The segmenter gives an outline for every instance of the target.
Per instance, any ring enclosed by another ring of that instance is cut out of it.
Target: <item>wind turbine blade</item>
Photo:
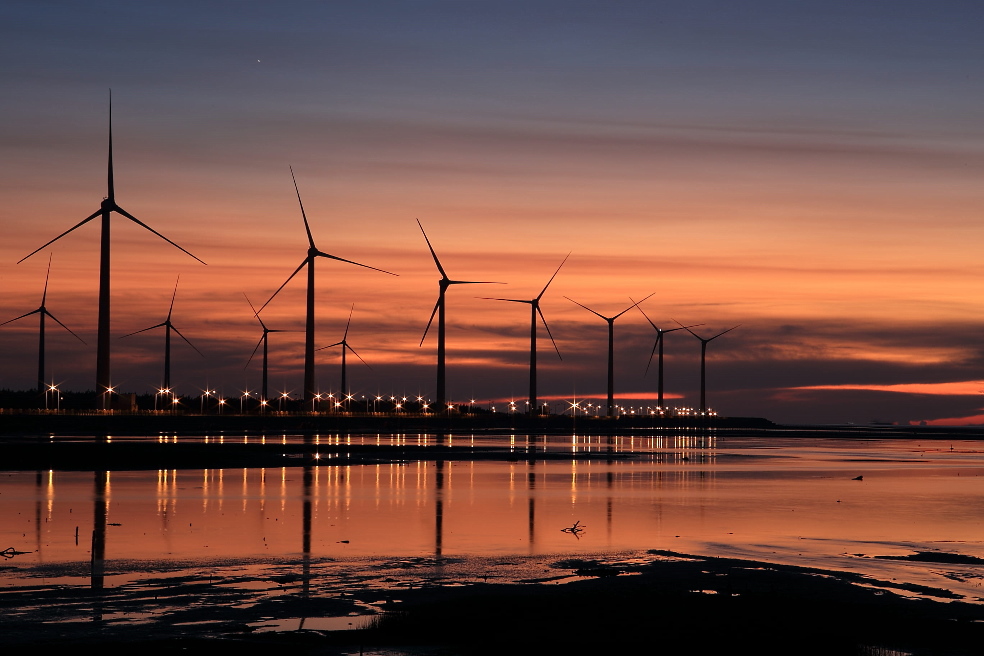
[[[176,297],[176,293],[180,276],[178,276],[172,297],[166,321],[170,321],[172,314],[174,302]]]
[[[633,302],[633,304],[621,312],[612,317],[613,320],[616,319],[646,300],[655,294],[655,291],[637,302]]]
[[[648,374],[648,372],[651,366],[653,358],[656,352],[658,346],[662,337],[662,331],[657,330],[657,337],[655,341],[644,375]]]
[[[666,333],[694,327],[698,327],[706,324],[702,323],[700,324],[692,324],[688,326],[683,326],[676,328],[668,329],[664,329],[660,332]]]
[[[86,345],[86,342],[60,321],[52,314],[46,310],[44,310],[45,314],[61,326],[67,331],[74,336],[81,342]]]
[[[350,310],[350,314],[346,326],[343,336],[343,343],[347,338],[347,336],[351,322],[352,316],[354,312],[354,303]]]
[[[307,256],[302,262],[280,287],[276,290],[266,302],[261,306],[260,311],[262,311],[277,295],[303,267],[308,264],[310,257],[311,256]]]
[[[727,333],[735,329],[741,325],[742,324],[739,324],[719,333],[708,339],[707,341],[710,341]]]
[[[120,336],[120,338],[124,338],[130,336],[148,331],[157,328],[166,327],[167,323],[161,323],[149,327]]]
[[[571,253],[569,252],[560,265],[548,281],[541,292],[536,298],[537,300],[541,299],[547,289],[562,267],[569,257]]]
[[[253,350],[245,365],[244,366],[244,370],[248,367],[252,359],[255,355],[266,337],[265,333],[259,340]]]
[[[280,332],[278,331],[270,331],[268,330],[260,317],[258,312],[251,302],[247,295],[243,291],[243,294],[247,301],[256,318],[265,332]]]
[[[352,264],[362,267],[396,276],[399,275],[385,270],[384,270],[359,263],[349,260],[325,253],[317,249],[314,253],[318,256]]]
[[[439,271],[444,279],[449,279],[439,260],[422,226],[421,222],[417,218],[417,222],[423,235],[437,267]]]
[[[513,299],[501,298],[479,297],[475,297],[481,300],[492,300],[509,302],[513,302],[531,304],[538,299],[527,300]]]
[[[46,296],[50,273],[51,264],[53,256],[53,253],[49,253],[49,261],[47,269],[41,307],[44,307],[46,300]]]
[[[634,307],[636,307],[640,311],[650,324],[657,332],[658,335],[657,340],[658,344],[659,335],[661,335],[661,331],[642,309],[640,305],[637,302]],[[630,296],[630,300],[634,300],[631,298]],[[647,370],[648,372],[648,365]]]
[[[115,203],[114,198],[115,191],[114,186],[113,157],[112,122],[112,94],[110,88],[109,92],[108,135],[108,156],[107,179],[107,198]]]
[[[185,249],[139,220],[118,206],[114,204],[115,211],[119,213],[172,245],[201,263],[207,265],[205,262]]]
[[[11,319],[0,324],[2,326],[14,322],[18,320],[37,313],[42,312],[41,308],[32,311],[24,314],[15,318]]]
[[[591,309],[584,305],[573,300],[568,297],[563,296],[568,300],[596,315],[603,319],[607,321],[608,318]]]
[[[491,281],[466,281],[448,280],[447,284],[451,285],[458,284],[507,284],[503,282]]]
[[[343,348],[348,348],[349,351],[357,356],[362,363],[366,365],[368,368],[372,369],[372,368],[355,350],[355,349],[350,346],[346,343]]]
[[[339,342],[315,349],[316,350],[318,351],[323,350],[341,345],[343,345],[346,343],[343,341]]]
[[[298,186],[291,166],[289,167],[299,204],[310,248],[316,249],[315,243],[309,225],[300,195]]]
[[[684,329],[696,338],[702,341],[704,340],[690,329],[690,327],[684,325],[675,319],[671,319],[680,326],[680,329]],[[678,330],[677,328],[673,330]]]
[[[87,217],[71,228],[65,231],[49,241],[17,262],[18,264],[24,261],[45,248],[59,239],[100,215],[103,211],[100,209]]]
[[[427,334],[440,305],[441,300],[439,296],[439,298],[435,305],[420,342],[419,346],[422,346]]]
[[[203,357],[205,357],[203,353],[196,347],[176,328],[172,325],[171,327],[174,332],[178,334],[184,341]]]
[[[540,307],[537,304],[536,310],[549,336],[557,354],[562,361],[562,357],[554,339]]]

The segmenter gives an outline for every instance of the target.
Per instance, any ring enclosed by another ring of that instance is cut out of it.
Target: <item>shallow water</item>
[[[500,446],[512,451],[511,460],[422,460],[390,464],[234,469],[88,472],[0,472],[0,547],[18,551],[0,562],[2,586],[87,586],[111,588],[149,581],[162,572],[192,572],[199,582],[203,572],[243,568],[229,585],[240,590],[269,587],[256,572],[298,560],[345,580],[382,580],[381,569],[412,569],[414,564],[457,561],[456,577],[488,577],[490,560],[551,556],[625,554],[652,549],[750,559],[861,573],[876,579],[929,586],[977,601],[983,596],[984,564],[883,559],[925,552],[945,552],[984,559],[984,441],[941,442],[909,440],[801,439],[658,436],[626,437],[376,436],[317,437],[324,444],[448,444],[459,447]],[[544,460],[535,454],[585,453],[602,454],[601,460]],[[160,436],[147,439],[202,440],[219,438]],[[266,436],[267,440],[296,440],[293,436]],[[223,440],[262,439],[248,436]]]

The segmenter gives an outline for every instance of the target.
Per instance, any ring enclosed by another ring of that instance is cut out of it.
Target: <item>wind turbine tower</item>
[[[346,351],[350,351],[364,363],[367,367],[371,368],[361,356],[347,343],[347,335],[350,327],[352,315],[354,311],[354,305],[353,303],[343,336],[343,340],[316,350],[322,350],[338,346],[342,346],[341,377],[341,399],[346,399],[349,393],[347,378]]]
[[[559,358],[563,360],[561,355],[540,307],[539,303],[551,283],[569,257],[569,252],[555,272],[548,281],[538,296],[530,300],[498,298],[486,298],[486,300],[494,300],[519,303],[525,303],[531,305],[530,351],[529,394],[529,414],[534,415],[539,415],[539,409],[537,391],[537,318],[538,314],[543,324]]]
[[[608,376],[607,399],[607,412],[606,416],[611,417],[615,415],[614,391],[614,324],[615,320],[642,302],[646,300],[656,293],[654,292],[640,300],[639,302],[635,302],[623,311],[611,317],[605,316],[570,298],[565,296],[569,300],[599,317],[608,323]]]
[[[0,324],[2,326],[34,314],[39,314],[39,338],[38,361],[38,394],[43,394],[46,387],[45,380],[45,317],[49,317],[84,344],[85,342],[47,310],[45,305],[48,282],[50,274],[51,260],[51,256],[49,256],[49,261],[41,304],[39,308],[7,321]]]
[[[97,348],[96,378],[97,406],[102,409],[108,408],[109,394],[112,390],[110,367],[110,243],[111,215],[115,212],[144,228],[203,264],[204,262],[183,248],[139,220],[118,205],[115,198],[112,127],[112,103],[110,94],[109,119],[109,135],[107,181],[108,188],[106,197],[101,203],[100,208],[71,228],[67,230],[23,258],[18,263],[22,262],[61,238],[97,217],[101,217],[101,232]]]
[[[246,369],[262,343],[263,348],[262,371],[261,382],[261,402],[268,400],[268,334],[272,332],[288,332],[284,330],[268,329],[260,317],[258,312],[244,293],[244,295],[262,329],[262,335],[243,369]]]
[[[705,388],[706,375],[705,361],[706,363],[706,349],[708,343],[737,328],[740,324],[719,333],[709,338],[703,338],[699,336],[687,327],[677,322],[680,326],[686,330],[701,342],[700,393],[700,412],[703,417],[707,412]]]
[[[314,357],[315,345],[315,260],[320,257],[343,262],[392,275],[396,274],[325,253],[316,247],[299,192],[295,177],[291,168],[291,174],[299,204],[309,245],[307,255],[298,267],[261,307],[260,312],[267,306],[302,268],[307,267],[307,285],[305,339],[304,398],[305,403],[312,402],[317,392],[315,377],[315,362]]]
[[[647,365],[646,371],[647,373],[652,363],[653,355],[658,351],[658,363],[657,367],[658,375],[658,406],[661,412],[665,412],[664,399],[664,335],[667,333],[699,326],[704,324],[697,324],[668,329],[662,329],[656,326],[654,322],[648,317],[641,307],[637,307],[657,333],[657,337]]]
[[[170,377],[171,369],[171,333],[172,329],[179,336],[190,346],[204,358],[204,354],[196,347],[172,324],[171,319],[178,283],[180,278],[179,276],[174,289],[168,313],[166,318],[163,322],[128,334],[121,337],[127,337],[161,327],[165,328],[165,346],[164,369],[163,388],[167,390],[171,390],[171,381]]]
[[[447,399],[446,392],[446,292],[451,285],[466,284],[503,284],[486,281],[467,281],[451,280],[446,273],[437,256],[418,218],[417,223],[420,228],[437,267],[442,277],[439,281],[439,295],[421,340],[420,345],[422,346],[436,313],[438,317],[437,373],[437,396],[436,400],[438,407],[442,409],[446,408]]]

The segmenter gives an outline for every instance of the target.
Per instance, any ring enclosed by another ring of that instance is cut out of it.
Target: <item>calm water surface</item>
[[[328,457],[317,465],[277,468],[87,472],[0,472],[0,547],[23,552],[0,562],[1,585],[116,585],[137,580],[150,569],[289,561],[375,563],[388,559],[459,559],[484,563],[491,558],[615,554],[660,549],[693,554],[729,556],[855,572],[950,590],[973,600],[983,596],[984,565],[931,563],[877,558],[941,551],[984,559],[984,442],[974,441],[731,438],[725,437],[565,437],[377,436],[317,437],[326,444],[447,444],[462,447],[497,445],[513,450],[509,460],[412,461],[390,464],[335,466]],[[598,453],[599,460],[546,460],[536,457],[542,453]],[[221,438],[227,440],[296,440],[293,436]],[[157,440],[217,440],[163,436]],[[562,532],[577,522],[583,533]]]

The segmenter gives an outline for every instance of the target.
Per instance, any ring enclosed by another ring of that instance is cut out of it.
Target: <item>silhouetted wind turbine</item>
[[[701,342],[701,372],[700,395],[700,409],[701,415],[706,414],[707,407],[705,400],[705,365],[707,344],[717,338],[739,327],[741,324],[736,325],[709,338],[702,338],[695,333],[688,327],[675,320],[673,320],[686,330]]]
[[[171,390],[170,377],[171,351],[171,332],[172,330],[177,334],[190,346],[203,357],[205,356],[172,324],[171,319],[179,278],[178,276],[167,316],[164,322],[121,336],[126,337],[158,328],[165,327],[165,349],[164,370],[163,389]]]
[[[653,357],[658,347],[658,406],[661,412],[665,410],[664,403],[664,334],[693,327],[699,326],[704,324],[696,324],[670,329],[662,329],[657,327],[640,306],[638,308],[643,315],[657,333],[657,337],[646,368],[647,374],[651,365]]]
[[[262,376],[261,393],[262,397],[261,402],[268,399],[268,334],[274,332],[287,332],[289,331],[278,329],[268,329],[260,317],[258,312],[244,292],[244,295],[263,331],[262,335],[243,369],[246,369],[262,343],[263,347]]]
[[[437,256],[418,218],[417,222],[423,235],[437,267],[442,276],[439,282],[439,295],[419,345],[422,346],[436,313],[438,317],[437,376],[437,389],[436,400],[438,407],[443,410],[446,406],[446,380],[445,376],[446,362],[446,350],[445,346],[446,334],[446,307],[445,298],[447,290],[451,285],[464,284],[504,284],[490,281],[471,281],[451,280],[446,273]]]
[[[551,283],[569,257],[569,252],[555,272],[548,281],[538,296],[530,300],[495,298],[485,298],[485,300],[494,300],[529,304],[531,308],[530,353],[529,392],[529,412],[534,415],[539,414],[537,391],[537,314],[542,322],[560,359],[562,358],[540,307],[539,303]]]
[[[107,196],[102,202],[100,208],[71,228],[62,233],[17,262],[22,262],[61,238],[97,217],[101,217],[100,277],[98,319],[97,344],[96,386],[99,407],[105,408],[108,396],[107,392],[111,391],[110,356],[110,217],[113,212],[120,214],[164,240],[203,264],[204,262],[183,248],[142,222],[119,206],[115,201],[112,130],[112,106],[110,93],[109,121],[108,172],[107,176],[108,186]]]
[[[361,362],[371,369],[371,366],[347,343],[347,335],[350,327],[352,315],[354,311],[354,305],[353,303],[343,336],[343,340],[316,350],[322,350],[342,345],[341,377],[341,398],[345,399],[349,391],[347,385],[346,351],[350,351],[357,356]]]
[[[266,307],[302,268],[307,267],[307,286],[305,340],[304,401],[311,402],[316,393],[314,354],[315,326],[315,259],[321,257],[348,263],[365,268],[393,275],[398,275],[387,271],[331,255],[319,250],[315,244],[292,169],[290,168],[291,174],[299,204],[309,244],[307,255],[298,267],[264,304],[259,311]]]
[[[49,261],[41,304],[37,309],[0,324],[2,326],[34,314],[39,314],[39,338],[38,361],[38,393],[42,394],[46,388],[45,379],[45,317],[48,316],[84,344],[85,342],[47,310],[45,305],[48,282],[50,274],[51,256],[49,256]]]
[[[611,317],[604,316],[582,304],[565,296],[565,298],[603,319],[608,323],[609,340],[608,345],[608,374],[607,417],[613,416],[615,407],[614,400],[614,321],[640,303],[646,300],[656,293],[654,292],[639,301],[634,303],[623,311]]]

